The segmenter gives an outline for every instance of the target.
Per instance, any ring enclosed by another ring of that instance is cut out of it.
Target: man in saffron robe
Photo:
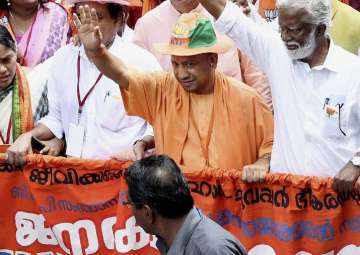
[[[200,13],[212,19],[211,15],[201,6],[197,0],[184,1],[174,0],[166,0],[137,20],[134,31],[134,43],[150,51],[157,59],[164,70],[171,71],[172,67],[170,56],[162,54],[154,48],[154,44],[161,42],[168,41],[171,35],[172,28],[182,13]],[[217,68],[226,75],[231,77],[236,78],[257,90],[258,93],[263,96],[268,106],[272,108],[271,94],[269,84],[266,76],[243,52],[238,50],[236,47],[233,47],[225,53],[219,55]],[[162,27],[160,29],[151,30],[155,27]],[[153,31],[150,33],[147,31]]]
[[[210,19],[196,13],[183,14],[174,27],[170,43],[158,44],[156,47],[161,53],[171,55],[173,69],[172,73],[161,72],[147,73],[139,73],[129,68],[119,59],[110,54],[101,42],[101,33],[97,26],[97,17],[95,11],[86,6],[82,11],[80,17],[74,16],[79,35],[88,56],[101,71],[119,85],[123,98],[125,108],[129,115],[139,116],[147,120],[154,127],[156,150],[158,154],[167,154],[180,164],[193,170],[199,170],[209,167],[228,169],[235,168],[244,170],[243,178],[248,181],[255,181],[262,180],[269,169],[269,161],[273,140],[273,116],[261,97],[252,89],[237,80],[227,77],[216,69],[218,54],[226,52],[232,45],[232,41],[224,35],[216,34],[211,23]]]

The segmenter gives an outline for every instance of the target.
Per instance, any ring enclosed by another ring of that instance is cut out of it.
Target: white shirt
[[[238,47],[251,57],[267,75],[271,84],[275,116],[275,131],[271,165],[271,171],[276,172],[285,172],[302,175],[313,176],[333,176],[338,173],[360,148],[360,74],[360,58],[331,43],[327,57],[323,65],[310,68],[308,64],[300,61],[294,61],[289,57],[279,34],[266,28],[265,29],[244,16],[237,6],[227,1],[226,7],[216,23],[217,28],[221,31],[228,34],[236,43]],[[334,114],[330,116],[326,113],[326,109],[335,109],[330,107],[337,106]],[[339,114],[339,105],[344,104],[341,109]]]
[[[132,42],[133,40],[134,34],[134,30],[130,28],[126,23],[124,29],[122,36],[121,37],[124,41],[128,42]]]
[[[148,134],[152,134],[151,126],[141,118],[126,115],[122,99],[118,85],[104,75],[86,101],[81,114],[80,125],[85,128],[85,134],[81,157],[95,159],[108,159],[115,155],[128,151],[131,148],[134,141]],[[56,137],[62,138],[64,132],[67,143],[67,147],[75,145],[68,141],[69,135],[70,124],[77,124],[78,114],[77,85],[77,59],[80,51],[80,98],[83,99],[93,84],[100,73],[94,64],[90,62],[85,53],[83,47],[79,48],[72,45],[67,45],[57,51],[55,55],[49,61],[51,65],[48,84],[49,114],[39,121],[51,130]],[[117,36],[109,50],[113,54],[118,57],[127,64],[143,71],[150,71],[161,70],[160,66],[153,55],[134,44],[126,42]]]

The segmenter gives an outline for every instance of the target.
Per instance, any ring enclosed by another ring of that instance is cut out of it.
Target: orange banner
[[[15,167],[4,163],[3,154],[0,154],[0,185],[1,189],[0,222],[0,254],[36,254],[40,255],[63,254],[158,254],[155,248],[156,238],[144,232],[136,223],[130,209],[122,205],[122,201],[126,200],[126,185],[123,175],[130,162],[106,161],[90,161],[33,155],[28,157],[29,163],[23,168]],[[346,197],[339,196],[331,190],[331,179],[310,178],[287,175],[269,175],[263,184],[244,184],[238,170],[204,170],[195,173],[185,172],[197,206],[207,215],[234,234],[248,250],[250,255],[308,255],[312,254],[341,255],[360,254],[360,196],[354,193]]]

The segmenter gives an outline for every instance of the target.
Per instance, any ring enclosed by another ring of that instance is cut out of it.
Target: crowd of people
[[[224,249],[230,250],[227,254],[246,254],[241,245],[229,232],[220,229],[193,207],[193,201],[186,182],[178,167],[192,171],[199,171],[206,168],[239,169],[245,182],[262,182],[268,173],[285,173],[308,176],[334,177],[333,190],[345,194],[360,189],[360,79],[360,12],[339,0],[274,0],[270,1],[226,0],[165,0],[140,18],[132,31],[126,24],[132,0],[67,0],[60,2],[41,0],[0,0],[0,144],[9,144],[5,157],[9,164],[22,165],[26,163],[26,155],[33,153],[35,139],[41,143],[40,154],[88,159],[139,160],[129,169],[127,180],[129,187],[129,203],[139,224],[147,231],[160,237],[159,248],[162,254],[177,254],[184,250],[189,254],[221,254]],[[182,209],[174,213],[166,208],[183,200]],[[175,233],[166,228],[167,224],[174,226]],[[183,237],[193,240],[185,246]]]

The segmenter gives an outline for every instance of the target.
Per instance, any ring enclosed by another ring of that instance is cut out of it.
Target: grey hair
[[[277,6],[279,9],[282,8],[289,8],[304,9],[310,14],[312,18],[309,22],[312,24],[316,25],[323,24],[326,26],[326,30],[328,31],[330,27],[331,23],[331,4],[330,0],[277,0]]]

